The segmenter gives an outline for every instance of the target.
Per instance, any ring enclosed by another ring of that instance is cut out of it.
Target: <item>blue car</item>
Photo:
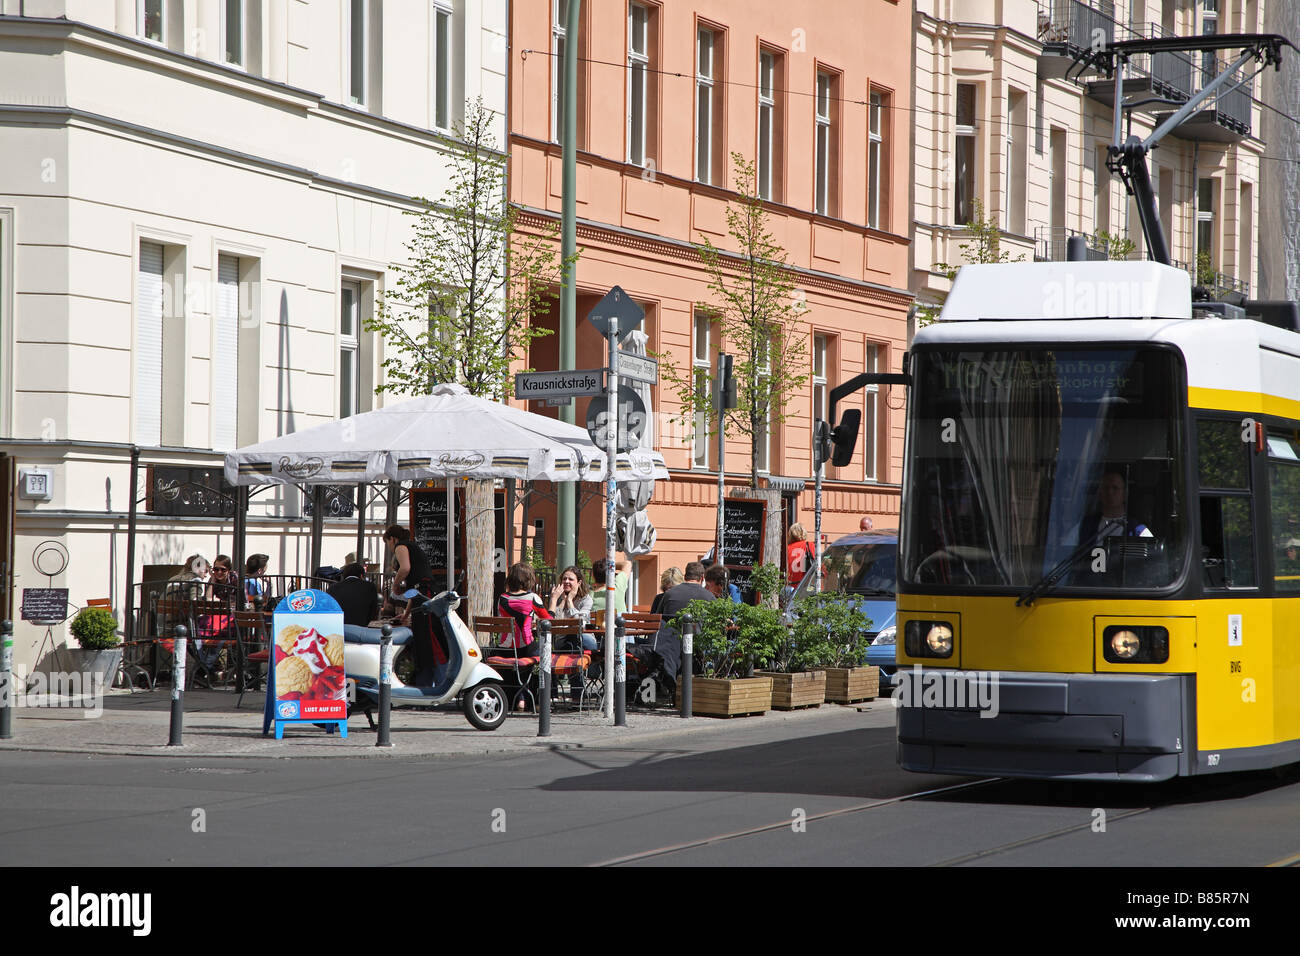
[[[895,635],[898,538],[897,531],[884,529],[857,533],[842,537],[826,547],[823,553],[823,591],[838,591],[855,601],[872,621],[871,641],[865,662],[880,667],[880,691],[892,690],[897,680],[897,666],[895,652]],[[790,597],[792,602],[811,591],[814,576],[810,573],[805,575]]]

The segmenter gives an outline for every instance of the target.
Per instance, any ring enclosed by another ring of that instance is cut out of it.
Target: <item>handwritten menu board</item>
[[[412,536],[429,561],[430,567],[437,572],[445,575],[448,532],[447,493],[445,489],[413,489],[410,495],[411,523]],[[455,553],[457,569],[463,564],[462,549],[458,546]]]
[[[353,486],[337,485],[324,485],[324,513],[326,517],[351,517],[355,514],[354,495],[354,490]],[[310,488],[304,496],[304,514],[309,517],[313,515],[314,509],[313,497]]]
[[[764,530],[766,517],[766,503],[760,500],[738,499],[727,498],[724,502],[723,519],[725,530],[723,564],[729,568],[753,568],[762,563]]]
[[[222,468],[194,468],[153,465],[148,467],[147,478],[146,511],[153,515],[228,517],[233,516],[235,507],[235,488],[226,481]]]
[[[25,621],[40,622],[60,622],[66,619],[69,589],[65,588],[23,588],[21,600],[21,619]]]

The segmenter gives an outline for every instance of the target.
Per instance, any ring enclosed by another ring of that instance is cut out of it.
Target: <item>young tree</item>
[[[508,202],[505,192],[506,155],[500,152],[492,128],[494,114],[479,100],[466,104],[466,119],[455,126],[449,183],[438,205],[422,198],[406,264],[394,264],[398,285],[388,291],[366,328],[382,335],[386,344],[385,383],[376,390],[403,394],[423,394],[439,382],[461,382],[473,395],[501,399],[510,392],[511,364],[525,354],[531,339],[551,333],[530,323],[530,316],[556,295],[552,290],[559,281],[562,266],[553,234],[530,238],[517,232],[517,209]]]
[[[748,436],[751,446],[751,485],[757,488],[760,451],[769,429],[787,420],[789,399],[809,382],[807,331],[798,320],[807,308],[801,296],[796,296],[785,250],[776,243],[767,224],[764,206],[758,195],[754,164],[737,152],[732,154],[738,201],[728,203],[726,214],[728,231],[738,248],[737,254],[718,249],[707,237],[696,249],[710,277],[710,320],[721,330],[724,347],[734,355],[733,373],[737,382],[738,408],[728,411],[725,422],[727,433]],[[714,428],[713,375],[696,374],[690,365],[683,371],[664,361],[660,372],[681,403],[679,423],[693,422],[697,413],[703,413],[710,430]]]

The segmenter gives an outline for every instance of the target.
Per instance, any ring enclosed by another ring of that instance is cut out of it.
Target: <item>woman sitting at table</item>
[[[269,561],[269,555],[258,553],[250,556],[246,559],[244,586],[245,593],[249,601],[255,605],[260,605],[265,603],[267,596],[267,584],[265,576]]]
[[[506,590],[498,599],[498,615],[510,617],[513,621],[513,633],[507,636],[504,646],[513,648],[517,657],[536,657],[540,648],[533,631],[534,618],[551,619],[552,615],[538,595],[534,592],[535,576],[531,567],[521,562],[511,567],[507,577]]]
[[[682,571],[676,567],[669,567],[660,577],[660,592],[651,603],[650,614],[661,614],[666,592],[673,587],[682,583],[685,579]]]
[[[585,624],[591,618],[593,602],[584,579],[576,566],[572,566],[564,570],[552,593],[549,609],[552,616],[557,619],[579,619]],[[594,637],[583,633],[581,637],[583,647],[593,650],[597,647]]]

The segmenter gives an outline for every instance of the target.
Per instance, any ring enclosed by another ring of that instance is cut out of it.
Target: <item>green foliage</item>
[[[551,331],[531,324],[530,317],[553,300],[563,264],[557,254],[554,231],[535,238],[517,233],[518,209],[506,201],[507,156],[500,151],[492,131],[494,116],[479,100],[467,104],[465,122],[456,124],[449,183],[439,204],[419,197],[422,206],[408,247],[409,263],[393,265],[398,281],[379,304],[375,318],[366,319],[366,328],[383,336],[385,342],[384,381],[375,391],[424,395],[435,383],[460,382],[474,395],[498,399],[509,395],[513,364],[526,355],[530,341]]]
[[[869,643],[868,635],[873,623],[857,603],[844,593],[829,591],[807,594],[793,605],[794,622],[792,626],[787,658],[790,670],[808,670],[827,667],[851,667],[863,663]]]
[[[810,377],[807,328],[799,321],[808,308],[801,293],[796,293],[786,251],[777,243],[770,230],[763,202],[758,196],[755,165],[738,152],[731,153],[739,201],[727,203],[727,230],[740,252],[721,251],[706,235],[696,250],[710,278],[711,301],[705,305],[725,350],[734,354],[733,373],[737,383],[738,405],[726,414],[724,424],[727,434],[749,437],[751,447],[751,487],[758,487],[759,452],[767,430],[785,422],[795,407],[791,399],[804,388]],[[703,412],[711,435],[717,418],[713,400],[714,374],[695,370],[688,361],[680,370],[670,357],[659,355],[661,376],[681,404],[676,422],[693,428],[695,414]]]
[[[1010,253],[1001,249],[1001,231],[994,217],[987,214],[981,199],[972,199],[972,220],[964,227],[970,238],[958,246],[964,263],[952,265],[945,262],[935,263],[932,271],[939,273],[950,281],[955,280],[961,264],[1007,263],[1024,261],[1024,254],[1012,257]],[[942,309],[943,298],[935,302],[919,302],[917,315],[918,327],[922,327],[936,321]]]
[[[1218,274],[1214,268],[1210,252],[1202,251],[1197,254],[1196,263],[1195,284],[1206,287],[1215,287],[1218,283]]]
[[[762,605],[771,608],[776,608],[784,577],[779,566],[775,564],[767,563],[753,569],[750,580],[752,589],[762,597]]]
[[[70,624],[70,630],[81,648],[91,650],[101,650],[115,648],[120,642],[116,632],[118,624],[111,611],[106,608],[96,607],[88,607],[81,610]]]
[[[738,604],[724,598],[712,601],[694,600],[687,605],[682,614],[691,616],[701,626],[693,647],[695,659],[703,676],[726,679],[748,676],[754,667],[763,667],[773,662],[786,639],[787,631],[779,612],[771,608]],[[680,629],[681,615],[673,620]]]
[[[1094,245],[1099,245],[1107,250],[1108,260],[1127,260],[1137,247],[1133,240],[1118,233],[1111,233],[1104,231],[1099,231],[1093,235]]]

